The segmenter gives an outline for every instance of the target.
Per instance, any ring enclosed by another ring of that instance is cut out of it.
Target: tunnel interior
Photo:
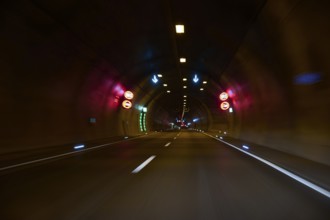
[[[312,1],[306,0],[261,0],[247,1],[243,0],[219,1],[206,0],[202,2],[165,0],[161,1],[116,1],[36,0],[24,1],[1,2],[0,56],[1,76],[0,80],[1,112],[3,116],[0,154],[58,145],[81,143],[92,140],[118,136],[134,136],[156,131],[167,131],[175,129],[192,129],[223,133],[227,135],[299,156],[330,166],[330,115],[330,79],[330,55],[329,2],[321,0]],[[221,92],[228,92],[231,110],[221,110],[219,96]],[[123,95],[128,90],[133,92],[132,106],[129,110],[122,107]],[[177,23],[185,26],[185,32],[179,35],[174,28]],[[180,62],[180,58],[185,58],[186,62]]]

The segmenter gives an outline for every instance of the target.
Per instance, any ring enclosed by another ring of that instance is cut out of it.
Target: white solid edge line
[[[110,143],[99,145],[93,147],[82,149],[81,149],[78,151],[74,151],[57,155],[39,159],[34,160],[17,164],[4,167],[0,168],[0,172],[6,170],[19,167],[22,166],[40,162],[58,158],[70,155],[84,152],[111,145],[119,143],[124,141],[128,141],[143,137],[146,135],[144,135],[142,136],[136,137],[128,139],[118,141]]]
[[[154,155],[150,157],[136,168],[136,169],[133,170],[132,173],[137,173],[139,172],[147,165],[157,156]]]
[[[276,170],[284,174],[297,181],[313,190],[318,192],[327,197],[330,198],[330,192],[327,190],[297,175],[274,164],[269,161],[266,160],[251,153],[245,151],[236,146],[222,140],[220,140],[208,134],[204,134],[206,135],[221,142],[242,152],[266,164]]]
[[[168,142],[165,146],[166,147],[168,147],[171,143],[172,142]]]

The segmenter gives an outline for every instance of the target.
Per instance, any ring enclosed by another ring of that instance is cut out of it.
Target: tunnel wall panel
[[[268,1],[264,9],[250,29],[247,35],[226,72],[222,77],[222,81],[229,87],[233,88],[237,94],[236,98],[234,126],[232,133],[236,137],[300,156],[329,165],[330,157],[330,128],[329,121],[330,101],[329,97],[330,93],[330,66],[328,61],[330,57],[330,31],[328,27],[330,16],[327,11],[329,3],[322,1]],[[301,75],[307,73],[316,74],[317,81],[304,84],[297,81]]]
[[[92,49],[59,23],[27,1],[23,1],[18,4],[8,4],[6,8],[1,9],[3,17],[0,33],[0,57],[1,73],[0,84],[1,91],[0,95],[1,103],[0,112],[2,116],[0,153],[32,148],[52,146],[56,145],[80,143],[89,140],[125,135],[134,135],[139,133],[137,126],[130,122],[129,129],[125,132],[121,121],[138,121],[136,117],[138,113],[133,109],[125,112],[120,106],[118,96],[125,87],[120,81],[120,73],[107,61],[102,58]],[[95,119],[97,123],[90,123],[91,118]]]

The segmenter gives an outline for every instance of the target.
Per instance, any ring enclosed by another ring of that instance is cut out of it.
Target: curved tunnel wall
[[[318,1],[269,1],[253,25],[221,80],[227,87],[235,91],[234,105],[235,109],[233,135],[239,138],[301,156],[325,164],[330,164],[330,114],[330,99],[329,70],[330,48],[329,44],[330,34],[328,26],[330,18],[327,7]],[[310,78],[305,80],[298,80],[306,74],[312,74]]]
[[[84,42],[46,14],[27,2],[9,7],[2,7],[3,20],[0,37],[0,63],[1,67],[0,90],[2,123],[1,142],[1,151],[6,152],[24,148],[73,143],[106,137],[132,135],[141,133],[138,126],[139,112],[136,108],[129,111],[124,111],[116,106],[118,93],[125,88],[123,73]],[[330,156],[329,136],[330,132],[329,119],[330,94],[329,83],[330,33],[328,27],[330,16],[325,6],[319,3],[330,4],[325,1],[274,1],[268,1],[261,13],[253,24],[231,63],[221,77],[220,82],[223,87],[232,88],[235,92],[234,104],[235,110],[232,121],[227,127],[234,136],[246,140],[302,156],[329,165]],[[223,129],[225,115],[217,115],[218,109],[210,109],[211,114],[207,129]],[[306,85],[295,83],[296,77],[304,73],[320,73],[320,81]],[[147,123],[152,129],[152,112],[156,112],[156,103],[150,104]],[[148,100],[148,95],[138,95],[141,91],[137,90],[137,102]],[[96,118],[96,124],[89,123],[90,118]],[[160,115],[165,118],[169,116],[164,110]]]
[[[29,4],[18,4],[6,10],[2,8],[3,19],[0,37],[0,62],[1,70],[0,91],[2,123],[1,136],[1,152],[7,152],[43,146],[83,142],[83,141],[116,136],[139,134],[138,121],[138,111],[134,109],[127,111],[123,110],[117,100],[125,86],[121,82],[121,74],[118,70],[88,47],[79,39],[45,14]],[[131,121],[137,121],[134,125],[126,123]],[[96,123],[91,123],[90,120],[96,120]]]

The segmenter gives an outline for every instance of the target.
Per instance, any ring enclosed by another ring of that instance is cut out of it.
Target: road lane
[[[257,161],[231,149],[220,143],[199,133],[183,132],[177,137],[177,133],[165,132],[153,136],[120,143],[110,147],[84,153],[71,157],[19,169],[2,175],[0,184],[1,194],[0,219],[141,219],[329,219],[329,200],[269,168]],[[138,173],[131,173],[135,168],[153,155],[157,156],[147,166]],[[171,147],[163,146],[171,141]]]

